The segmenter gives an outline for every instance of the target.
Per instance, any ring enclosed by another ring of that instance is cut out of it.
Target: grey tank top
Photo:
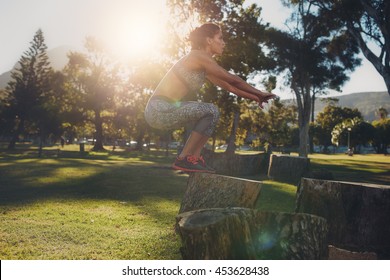
[[[180,61],[175,65],[174,65],[172,70],[182,82],[186,85],[190,92],[195,92],[199,90],[203,85],[205,82],[205,72],[203,71],[199,71],[189,70],[185,67],[184,67],[182,62]]]

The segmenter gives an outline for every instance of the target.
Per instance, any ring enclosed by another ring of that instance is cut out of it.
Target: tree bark
[[[297,195],[296,211],[321,216],[328,220],[329,228],[329,240],[330,244],[342,249],[359,252],[365,251],[378,253],[378,258],[390,259],[390,186],[322,180],[303,178],[301,184],[298,188]]]
[[[103,143],[103,134],[102,119],[99,110],[95,110],[95,122],[96,138],[96,142],[94,143],[94,147],[91,149],[94,151],[100,151],[104,150]]]
[[[187,185],[187,189],[184,195],[179,212],[180,213],[200,209],[213,208],[236,207],[254,208],[259,197],[262,184],[261,182],[218,175],[205,173],[195,173],[190,175]]]
[[[269,159],[266,158],[268,155],[263,153],[247,155],[234,154],[230,155],[225,153],[215,153],[206,149],[204,149],[202,153],[205,159],[209,166],[216,170],[218,174],[226,175],[231,176],[241,176],[267,174]]]
[[[235,112],[234,115],[232,127],[231,132],[229,139],[227,148],[225,152],[227,154],[231,155],[235,153],[236,145],[235,146],[236,133],[238,125],[239,118],[240,114],[239,111],[237,112]]]
[[[179,215],[176,220],[176,226],[183,243],[182,254],[184,259],[270,259],[327,259],[328,255],[327,234],[327,224],[325,219],[312,215],[292,213],[263,212],[256,210],[241,208],[230,208],[226,209],[207,209],[188,212]]]
[[[42,157],[43,149],[43,138],[42,134],[40,134],[39,138],[39,142],[38,157],[40,158]]]
[[[138,132],[136,140],[137,141],[136,150],[138,151],[142,151],[143,149],[143,141],[145,134],[145,126],[146,124],[139,119],[137,121]]]
[[[302,176],[308,173],[310,165],[310,158],[292,156],[286,155],[271,155],[268,173],[268,178],[278,180],[285,182],[291,183],[297,185],[301,180]]]
[[[303,87],[299,87],[295,82],[292,82],[292,88],[296,96],[297,100],[298,113],[299,135],[299,156],[304,157],[308,156],[309,132],[309,128],[311,108],[311,100],[310,89],[309,85],[304,85]]]

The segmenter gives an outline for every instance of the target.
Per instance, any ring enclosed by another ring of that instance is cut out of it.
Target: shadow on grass
[[[136,202],[146,197],[158,197],[166,199],[180,200],[185,190],[187,177],[178,175],[169,168],[171,159],[158,153],[150,154],[134,153],[84,153],[67,151],[61,152],[60,157],[54,156],[41,158],[37,158],[28,153],[19,154],[15,153],[6,153],[0,154],[0,205],[20,205],[32,203],[43,200],[75,200],[94,199]]]
[[[390,172],[389,165],[385,163],[381,162],[352,162],[352,161],[345,164],[335,164],[330,162],[326,163],[311,162],[311,170],[318,170],[325,169],[332,172],[335,181],[345,181],[361,183],[369,183],[374,184],[389,185],[390,181]]]

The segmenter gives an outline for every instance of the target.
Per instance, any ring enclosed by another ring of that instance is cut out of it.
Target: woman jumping
[[[230,73],[216,63],[213,57],[217,55],[222,55],[225,45],[220,27],[212,23],[206,23],[192,31],[189,36],[192,50],[178,61],[167,73],[156,88],[145,109],[145,117],[148,124],[152,127],[167,130],[176,129],[184,126],[189,123],[195,124],[192,131],[181,152],[173,164],[173,169],[189,172],[205,172],[214,173],[215,171],[206,164],[201,154],[202,149],[215,129],[219,116],[218,108],[213,104],[194,101],[184,101],[188,95],[195,93],[202,87],[206,79],[215,85],[220,87],[239,96],[257,102],[262,109],[263,104],[276,97],[274,94],[258,90],[239,77]]]

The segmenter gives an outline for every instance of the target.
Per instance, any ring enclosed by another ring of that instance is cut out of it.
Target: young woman
[[[230,73],[216,63],[213,57],[223,53],[225,45],[220,27],[212,23],[206,23],[192,31],[189,36],[192,50],[178,61],[167,73],[156,88],[145,109],[145,118],[149,125],[155,128],[168,130],[183,127],[189,123],[194,124],[192,131],[184,147],[173,164],[174,169],[190,172],[216,172],[207,165],[200,153],[215,129],[219,116],[218,108],[214,104],[191,101],[185,101],[202,87],[206,79],[216,85],[241,97],[257,102],[261,108],[267,101],[276,97],[274,94],[261,91],[253,87],[237,76]]]

